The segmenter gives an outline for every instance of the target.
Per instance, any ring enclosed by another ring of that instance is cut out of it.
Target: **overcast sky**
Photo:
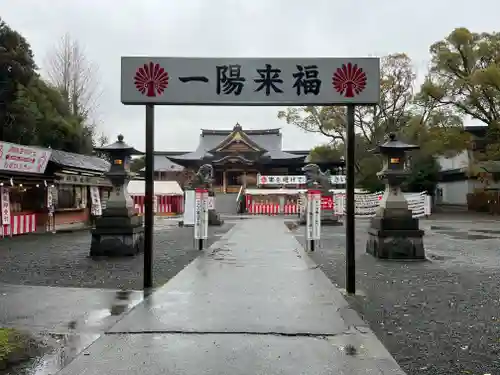
[[[413,59],[421,78],[427,66],[429,45],[447,35],[453,28],[464,26],[474,31],[498,31],[500,27],[500,3],[496,0],[477,0],[473,2],[461,0],[422,0],[418,2],[389,0],[367,1],[311,0],[306,1],[292,0],[119,0],[0,0],[1,15],[7,23],[25,36],[33,48],[37,62],[41,67],[48,52],[67,31],[85,47],[88,58],[99,66],[99,76],[103,91],[100,102],[99,115],[101,130],[112,139],[121,131],[127,141],[142,150],[144,146],[144,107],[123,106],[120,101],[120,55],[131,55],[217,57],[309,57],[380,56],[391,53],[406,52]],[[279,108],[227,107],[177,107],[157,107],[155,146],[157,150],[190,150],[196,148],[200,128],[231,129],[237,121],[245,128],[262,128],[281,127],[284,135],[284,149],[307,149],[326,140],[319,135],[306,134],[276,118]]]

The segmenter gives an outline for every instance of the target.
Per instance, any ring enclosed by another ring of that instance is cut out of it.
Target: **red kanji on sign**
[[[332,210],[334,207],[333,197],[331,196],[322,196],[321,199],[321,209],[324,210]]]
[[[169,76],[165,69],[158,64],[151,62],[149,64],[145,64],[141,67],[138,68],[134,77],[134,83],[138,91],[147,96],[148,97],[155,97],[162,94],[167,87],[169,82]]]
[[[268,180],[266,176],[261,176],[260,179],[260,183],[262,184],[266,184]]]
[[[352,98],[361,93],[365,89],[366,85],[367,77],[365,73],[362,68],[358,68],[357,64],[348,63],[348,65],[344,64],[334,72],[332,79],[332,83],[336,91],[342,95],[347,98]]]

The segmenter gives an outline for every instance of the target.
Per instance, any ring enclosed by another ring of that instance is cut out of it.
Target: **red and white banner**
[[[296,203],[288,203],[283,205],[283,210],[280,210],[280,205],[275,203],[250,203],[247,207],[247,211],[249,214],[260,215],[276,215],[280,214],[289,215],[293,215],[298,213],[298,207]]]
[[[51,150],[27,146],[5,142],[0,142],[0,170],[21,172],[28,173],[37,173],[39,174],[44,173],[51,155]]]
[[[160,214],[167,213],[178,214],[184,212],[184,204],[182,196],[156,196],[156,208],[155,212]],[[132,196],[135,208],[137,213],[141,215],[144,214],[144,196]]]
[[[11,216],[10,221],[10,225],[2,225],[1,233],[3,237],[13,235],[17,235],[36,232],[36,214],[22,214]]]
[[[286,215],[294,215],[298,214],[298,206],[295,202],[294,204],[290,203],[291,204],[285,204],[284,207],[284,212],[282,212]]]

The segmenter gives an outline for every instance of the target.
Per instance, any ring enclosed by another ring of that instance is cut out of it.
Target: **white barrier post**
[[[426,217],[430,216],[431,215],[432,207],[432,198],[429,194],[425,194],[424,197],[424,213]]]

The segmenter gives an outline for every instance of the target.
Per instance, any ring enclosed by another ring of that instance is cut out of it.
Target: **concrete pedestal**
[[[366,252],[380,259],[405,260],[425,260],[425,252],[423,242],[424,231],[420,229],[418,220],[409,216],[403,217],[376,217],[372,218],[370,227],[368,230],[369,237],[366,246]]]
[[[129,216],[128,209],[121,209],[106,210],[107,215],[97,219],[96,224],[96,228],[91,231],[91,242],[90,257],[106,256],[110,257],[129,256],[133,256],[141,253],[144,249],[144,230],[142,217],[136,216]]]
[[[217,213],[215,209],[213,209],[208,211],[208,225],[211,226],[220,226],[225,222],[220,218],[220,214]]]

